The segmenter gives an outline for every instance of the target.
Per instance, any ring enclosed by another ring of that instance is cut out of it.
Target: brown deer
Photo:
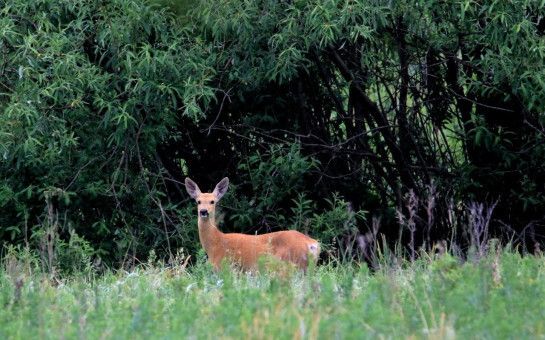
[[[185,178],[185,186],[188,193],[197,202],[199,239],[215,270],[220,269],[223,259],[245,271],[257,271],[258,259],[263,256],[269,256],[292,264],[305,271],[310,261],[316,262],[320,251],[319,242],[295,230],[280,231],[258,235],[250,235],[238,233],[222,233],[217,227],[215,221],[215,210],[217,202],[222,198],[228,189],[229,181],[227,177],[219,182],[212,193],[202,193],[196,183],[189,178]]]

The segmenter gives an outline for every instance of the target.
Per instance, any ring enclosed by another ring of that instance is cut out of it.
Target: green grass
[[[306,275],[296,275],[286,280],[265,275],[253,276],[231,274],[227,271],[215,275],[206,264],[190,268],[167,268],[157,265],[146,265],[129,273],[121,271],[98,276],[83,274],[59,281],[51,280],[38,272],[32,273],[22,265],[5,265],[0,274],[0,338],[129,338],[133,339],[162,338],[267,338],[276,339],[307,338],[437,338],[545,338],[545,262],[543,257],[521,256],[512,252],[506,251],[479,261],[462,262],[448,255],[435,259],[422,259],[414,263],[390,264],[373,273],[366,266],[350,265],[322,265]],[[15,286],[17,279],[23,282],[19,297]]]

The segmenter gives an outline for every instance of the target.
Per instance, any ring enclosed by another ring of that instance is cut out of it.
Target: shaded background
[[[512,3],[482,2],[388,1],[157,1],[0,1],[0,155],[0,238],[4,245],[27,245],[37,250],[45,260],[69,263],[76,255],[97,257],[108,263],[135,263],[153,251],[168,259],[181,248],[192,255],[198,251],[195,208],[183,189],[183,179],[189,175],[206,191],[227,175],[233,184],[222,204],[221,230],[251,233],[290,228],[301,230],[321,240],[328,256],[338,256],[350,248],[350,256],[365,257],[372,240],[383,239],[391,245],[400,242],[412,257],[420,246],[430,249],[435,242],[445,240],[465,251],[485,227],[491,236],[519,244],[534,252],[543,240],[545,135],[544,10],[532,1]]]

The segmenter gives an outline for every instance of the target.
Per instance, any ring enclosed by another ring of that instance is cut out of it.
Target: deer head
[[[185,186],[188,193],[197,203],[197,207],[198,215],[199,219],[205,220],[209,218],[215,219],[215,211],[216,203],[223,197],[226,192],[228,188],[229,183],[229,179],[225,177],[218,183],[212,193],[202,193],[198,186],[194,181],[189,178],[185,178]]]

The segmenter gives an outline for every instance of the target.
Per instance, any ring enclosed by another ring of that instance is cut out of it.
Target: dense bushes
[[[543,221],[545,171],[541,165],[545,157],[543,101],[543,35],[545,31],[542,8],[531,1],[500,3],[494,1],[470,2],[403,1],[394,3],[377,1],[314,1],[296,2],[256,1],[252,2],[203,0],[195,11],[197,28],[218,49],[217,83],[223,91],[218,94],[218,104],[210,106],[207,127],[210,137],[231,145],[245,156],[249,153],[241,144],[259,147],[266,143],[299,143],[303,154],[313,156],[320,166],[309,174],[309,185],[314,187],[312,199],[318,199],[338,190],[356,209],[364,209],[386,217],[382,230],[391,240],[396,238],[400,226],[392,222],[392,209],[408,216],[408,196],[418,197],[414,236],[418,244],[444,238],[452,232],[449,212],[454,205],[457,214],[472,201],[497,203],[491,232],[497,235],[514,230],[520,240],[538,241]],[[433,226],[428,225],[427,201],[433,200]],[[230,155],[219,153],[221,164],[229,164]],[[198,169],[205,164],[197,159],[191,168]],[[401,238],[408,241],[410,237],[405,230]]]
[[[469,201],[498,201],[490,231],[499,235],[506,226],[521,240],[539,241],[545,203],[544,80],[543,9],[529,1],[507,2],[365,1],[195,1],[190,15],[184,15],[188,1],[179,2],[177,17],[164,7],[134,0],[96,1],[0,0],[0,175],[0,239],[5,243],[28,244],[38,249],[57,236],[59,250],[73,238],[91,246],[92,256],[129,263],[155,249],[160,256],[172,256],[180,246],[193,255],[198,248],[193,205],[180,186],[188,174],[205,189],[227,174],[234,185],[223,203],[225,231],[262,232],[291,227],[307,231],[329,245],[369,232],[376,236],[377,229],[363,211],[383,218],[380,230],[390,241],[400,239],[413,247],[452,235],[463,238],[465,225],[453,223],[451,215],[460,213]],[[414,216],[410,226],[401,228],[395,217]]]
[[[154,155],[158,145],[168,139],[176,137],[176,132],[169,129],[180,114],[196,119],[200,114],[191,102],[205,103],[211,92],[204,84],[207,67],[186,61],[205,52],[196,44],[188,44],[181,28],[175,25],[165,11],[134,1],[79,1],[3,1],[1,7],[1,66],[2,82],[0,147],[3,157],[0,169],[2,175],[0,237],[7,242],[31,242],[42,228],[55,226],[62,238],[67,239],[70,230],[88,240],[100,255],[120,257],[130,249],[136,253],[164,243],[167,223],[169,233],[173,233],[173,223],[168,220],[168,214],[174,214],[174,205],[165,200],[161,171]],[[181,102],[187,103],[184,110],[178,110]]]

